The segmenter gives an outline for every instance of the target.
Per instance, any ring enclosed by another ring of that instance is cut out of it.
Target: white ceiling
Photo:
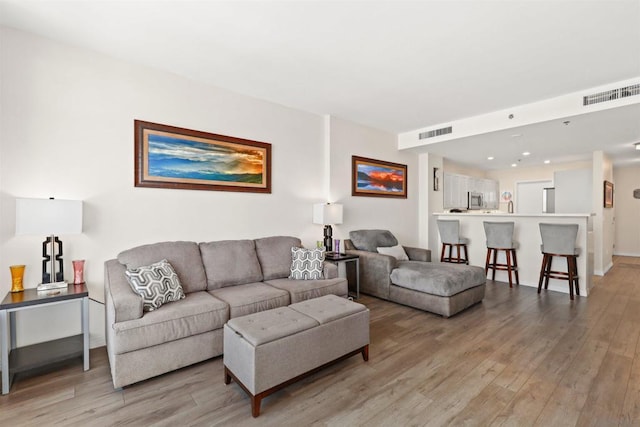
[[[538,101],[618,81],[640,77],[640,0],[564,1],[318,1],[54,1],[0,1],[0,23],[74,45],[83,46],[121,59],[163,69],[206,83],[309,112],[332,115],[395,133],[399,133]],[[552,123],[533,124],[517,131],[524,136],[514,144],[511,130],[437,144],[428,148],[448,158],[480,168],[506,167],[499,163],[487,164],[485,155],[500,150],[511,158],[518,155],[523,140],[534,158],[561,161],[586,159],[591,150],[604,150],[617,164],[640,159],[629,147],[640,140],[640,107],[635,105],[572,118],[572,124],[560,130]]]

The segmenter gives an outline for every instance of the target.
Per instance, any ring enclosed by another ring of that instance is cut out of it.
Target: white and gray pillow
[[[323,264],[325,256],[325,252],[324,249],[307,249],[295,247],[291,247],[292,262],[291,266],[289,279],[302,280],[317,280],[323,278]]]
[[[409,259],[402,245],[395,245],[397,246],[385,247],[378,247],[377,250],[378,253],[395,257],[399,261],[408,261]]]
[[[156,263],[147,266],[143,266],[136,268],[128,269],[124,272],[127,280],[134,291],[142,297],[143,301],[143,311],[148,312],[159,308],[164,304],[185,298],[185,295],[176,272],[168,261],[165,259]]]

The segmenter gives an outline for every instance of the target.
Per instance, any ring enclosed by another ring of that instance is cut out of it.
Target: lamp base
[[[325,225],[324,228],[324,243],[326,252],[330,252],[333,250],[332,229],[331,225]]]

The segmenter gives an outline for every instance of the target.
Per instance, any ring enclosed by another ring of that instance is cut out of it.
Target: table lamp
[[[324,244],[327,252],[331,252],[333,244],[332,235],[332,229],[331,225],[342,224],[343,220],[343,205],[339,204],[323,203],[313,205],[313,223],[324,225]]]
[[[42,284],[38,285],[38,290],[66,287],[67,283],[64,279],[63,258],[62,260],[63,250],[62,242],[57,236],[63,234],[78,234],[82,232],[82,220],[83,216],[82,201],[53,199],[37,199],[17,198],[16,203],[16,235],[23,235],[44,234],[48,236],[42,244],[43,259],[42,264]]]

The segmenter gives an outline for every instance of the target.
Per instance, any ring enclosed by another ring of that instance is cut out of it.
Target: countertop
[[[490,216],[494,217],[498,216],[511,217],[549,217],[564,218],[587,217],[595,216],[595,213],[549,213],[531,214],[509,213],[498,211],[499,212],[471,211],[465,212],[434,212],[433,215],[438,216]]]

